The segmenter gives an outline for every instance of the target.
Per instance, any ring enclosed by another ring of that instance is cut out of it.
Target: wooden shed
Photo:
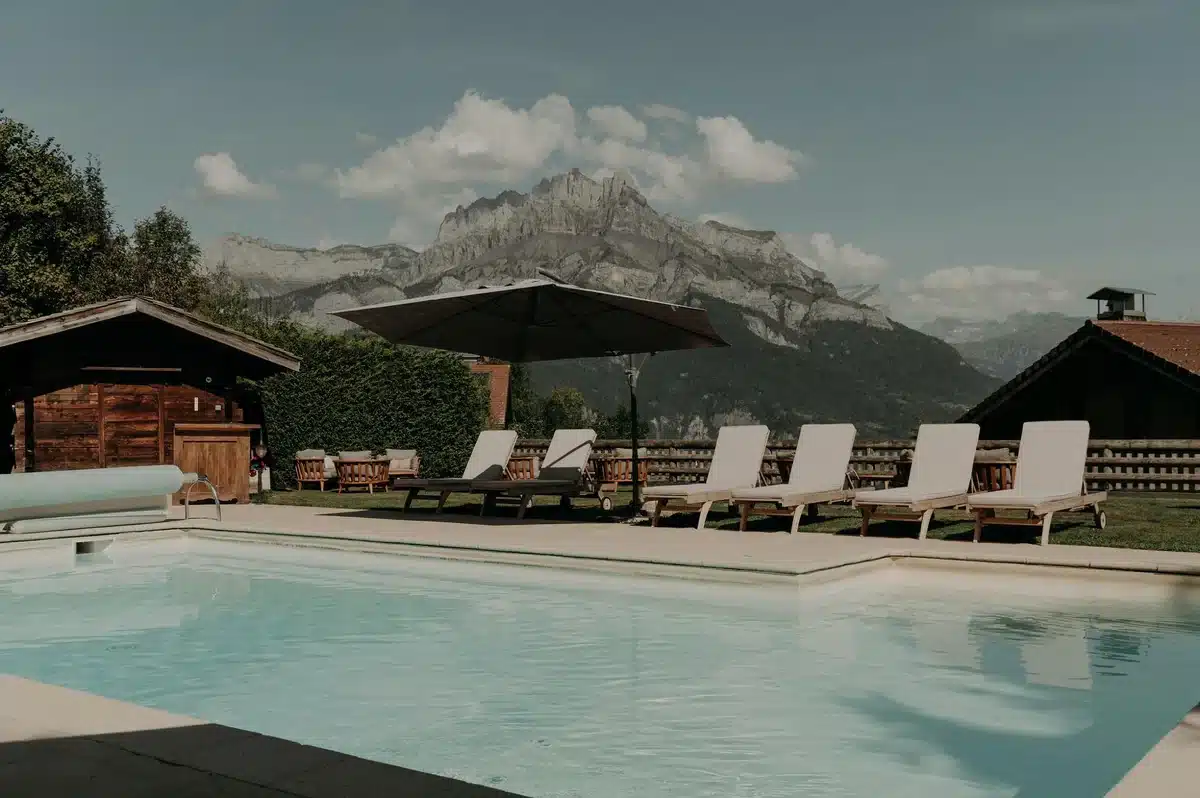
[[[176,423],[247,421],[261,423],[256,406],[239,407],[238,378],[259,379],[300,368],[298,359],[281,349],[171,306],[144,298],[124,298],[79,308],[0,329],[0,394],[5,395],[4,408],[14,408],[16,425],[8,436],[16,451],[0,442],[0,456],[13,462],[0,464],[0,473],[15,465],[25,470],[98,467],[172,462],[172,434]]]
[[[1089,320],[1067,339],[965,414],[960,421],[980,423],[982,439],[1017,439],[1024,421],[1082,419],[1089,420],[1093,439],[1200,439],[1200,323],[1123,320]]]

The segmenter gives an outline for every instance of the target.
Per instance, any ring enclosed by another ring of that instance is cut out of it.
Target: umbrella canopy
[[[395,343],[452,350],[514,362],[524,362],[644,353],[724,346],[729,345],[713,330],[705,310],[583,288],[548,280],[529,280],[508,286],[452,292],[333,312]]]
[[[622,355],[630,356],[626,372],[629,384],[633,475],[640,474],[637,433],[638,423],[636,384],[638,373],[631,356],[635,354],[729,346],[712,328],[706,310],[577,287],[554,280],[532,279],[506,286],[446,293],[333,312],[338,315],[395,343],[450,350],[515,362],[524,362]],[[640,510],[638,481],[635,475],[632,486],[634,514]]]

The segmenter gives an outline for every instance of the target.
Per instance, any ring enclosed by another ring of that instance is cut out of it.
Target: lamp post
[[[261,442],[255,446],[255,454],[257,458],[257,490],[260,500],[263,494],[263,471],[265,462],[265,458],[268,452],[267,447]]]

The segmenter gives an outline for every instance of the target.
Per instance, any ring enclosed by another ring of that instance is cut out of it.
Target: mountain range
[[[768,424],[777,435],[792,435],[806,421],[853,420],[865,436],[910,435],[921,421],[950,421],[996,386],[997,380],[973,367],[949,343],[889,319],[883,310],[864,303],[871,286],[840,293],[821,271],[793,255],[775,232],[740,229],[716,222],[694,223],[654,210],[624,173],[596,181],[575,170],[543,180],[528,193],[508,191],[447,213],[435,240],[421,252],[399,245],[341,246],[326,250],[289,247],[241,235],[226,236],[205,251],[206,263],[223,266],[278,312],[333,331],[352,326],[328,314],[332,310],[484,285],[497,285],[535,276],[539,268],[575,285],[708,308],[715,326],[732,345],[730,349],[659,354],[644,370],[639,392],[640,407],[660,437],[711,435],[721,424],[753,419]],[[581,390],[595,408],[609,411],[625,400],[619,364],[604,359],[537,364],[530,370],[536,387],[568,384]]]
[[[945,341],[955,347],[967,362],[986,374],[1004,380],[1014,377],[1083,325],[1086,319],[1054,312],[1018,312],[1004,319],[975,321],[952,318],[940,318],[921,326],[921,331]]]

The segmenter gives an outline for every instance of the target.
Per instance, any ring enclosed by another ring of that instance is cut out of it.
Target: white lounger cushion
[[[502,492],[510,494],[526,491],[532,494],[540,492],[560,493],[563,487],[577,485],[582,479],[590,458],[597,433],[590,429],[556,430],[551,440],[538,475],[531,479],[512,480],[502,479],[484,479],[471,481],[471,489],[478,492]]]
[[[732,489],[724,488],[713,488],[704,483],[686,483],[681,484],[654,486],[644,489],[642,496],[647,499],[676,499],[689,504],[702,504],[708,502],[724,501],[732,498],[733,494]]]
[[[824,492],[841,489],[844,485],[856,435],[856,427],[852,424],[808,424],[802,426],[788,483],[793,492]]]
[[[769,435],[769,428],[761,425],[723,426],[719,431],[708,475],[703,483],[655,486],[646,488],[643,494],[646,498],[682,498],[697,502],[718,501],[730,497],[735,489],[754,487],[758,481]]]
[[[945,496],[967,493],[970,488],[980,428],[978,424],[924,424],[919,428],[908,486],[918,496]]]
[[[969,506],[984,507],[1032,507],[1047,501],[1081,495],[1091,426],[1087,421],[1051,421],[1047,422],[1026,422],[1023,427],[1013,488],[1004,490],[975,494],[969,499]]]
[[[537,476],[538,480],[575,480],[581,477],[588,464],[597,434],[593,429],[566,429],[555,430]]]
[[[852,424],[806,424],[801,429],[788,482],[783,484],[734,490],[734,498],[767,501],[782,501],[787,498],[840,491],[844,486],[857,429]]]
[[[968,507],[972,508],[985,507],[993,507],[1030,508],[1049,501],[1080,496],[1082,492],[1078,489],[1066,494],[1050,495],[1044,494],[1032,495],[1019,492],[1013,488],[974,494],[968,498]]]
[[[919,428],[908,486],[875,491],[860,491],[854,496],[857,504],[903,505],[963,495],[969,492],[980,427],[976,424],[924,424]]]
[[[517,432],[512,430],[485,430],[480,433],[462,474],[463,480],[484,479],[497,479],[502,478],[506,470],[517,441]]]
[[[962,496],[966,491],[957,491],[950,493],[918,493],[907,487],[899,487],[881,490],[860,490],[855,493],[855,502],[860,505],[865,504],[899,506],[906,506],[920,502],[935,501],[939,499],[948,499]]]

